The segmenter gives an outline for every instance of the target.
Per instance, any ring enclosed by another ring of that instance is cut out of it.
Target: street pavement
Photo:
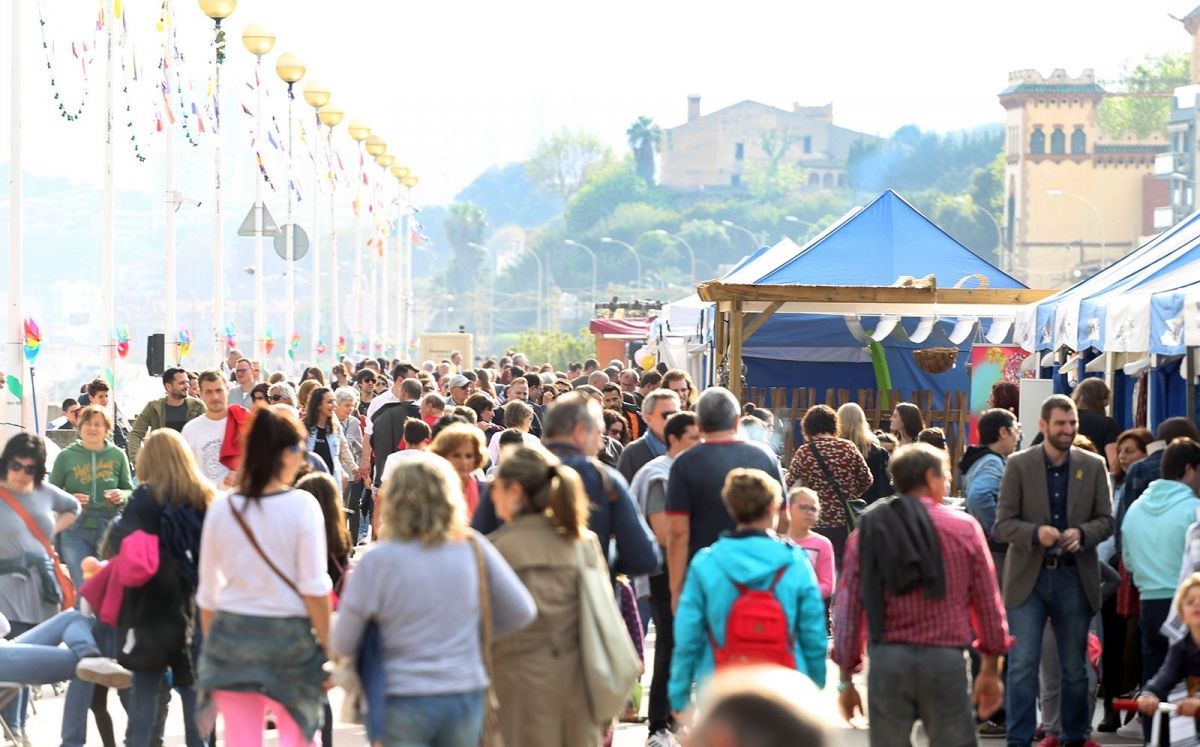
[[[36,712],[31,711],[27,732],[34,747],[58,747],[64,695],[44,686],[33,704]],[[830,661],[828,682],[814,711],[828,718],[833,727],[832,747],[868,747],[868,735],[865,722],[857,724],[857,729],[838,719],[836,700],[836,668]],[[177,697],[172,702],[164,742],[164,747],[180,747],[184,745],[182,710]],[[363,727],[353,724],[335,723],[334,747],[360,747],[367,742]],[[645,742],[647,730],[644,724],[620,724],[615,732],[614,747],[641,747]],[[125,714],[114,695],[110,693],[109,712],[113,719],[118,742],[122,743],[126,721]],[[646,641],[647,658],[642,711],[644,717],[647,704],[653,661],[653,628]],[[1112,735],[1095,733],[1092,738],[1102,745],[1138,745],[1139,741],[1118,738]],[[340,710],[340,690],[331,691],[332,708],[336,719]],[[89,713],[89,745],[100,745]],[[920,747],[932,747],[918,729],[914,744]],[[1003,746],[1003,739],[979,740],[982,747]],[[269,732],[264,744],[277,745],[273,731]],[[865,700],[868,696],[865,685],[860,682],[859,689]],[[1101,716],[1097,707],[1097,719]]]

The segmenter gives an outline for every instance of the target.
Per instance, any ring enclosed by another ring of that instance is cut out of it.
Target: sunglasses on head
[[[39,470],[37,466],[33,464],[23,464],[16,460],[11,460],[8,465],[9,472],[10,471],[16,472],[21,471],[30,476],[36,476]]]

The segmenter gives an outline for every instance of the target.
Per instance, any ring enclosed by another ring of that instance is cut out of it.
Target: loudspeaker
[[[161,333],[148,335],[147,342],[147,353],[146,364],[149,376],[161,376],[165,369],[165,335]]]

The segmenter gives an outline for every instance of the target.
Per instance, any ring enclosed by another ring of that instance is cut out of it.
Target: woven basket
[[[918,365],[926,372],[932,374],[938,374],[946,372],[954,366],[958,352],[956,348],[949,347],[945,348],[931,348],[914,350],[913,355]]]

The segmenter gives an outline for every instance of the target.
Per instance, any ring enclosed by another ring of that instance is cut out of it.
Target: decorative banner
[[[190,331],[186,328],[180,328],[177,338],[179,349],[179,355],[181,359],[188,357],[192,340],[191,338]]]
[[[19,378],[10,374],[6,376],[6,385],[9,390],[18,401],[23,401],[23,385]]]
[[[31,317],[24,320],[24,355],[30,366],[34,365],[41,348],[41,337],[39,329],[35,322]]]
[[[969,443],[978,443],[978,419],[983,412],[993,406],[990,399],[994,384],[1005,381],[1017,384],[1022,377],[1021,365],[1029,353],[1016,346],[1001,346],[977,345],[971,348],[970,388],[969,406],[970,410],[969,428],[970,438]],[[1032,378],[1034,372],[1028,372],[1025,377]]]
[[[344,336],[337,336],[336,350],[339,355],[343,355],[347,352],[347,347],[346,340]]]
[[[327,348],[326,344],[322,338],[319,338],[315,347],[315,351],[318,355],[322,355],[326,352]]]
[[[301,343],[301,337],[299,331],[293,331],[287,354],[290,359],[294,361],[296,356],[296,352],[299,350]]]
[[[233,325],[229,323],[225,328],[226,345],[228,349],[232,349],[236,347],[237,342],[236,337],[236,331]]]
[[[271,354],[275,346],[274,334],[272,328],[267,328],[265,333],[264,344],[265,351],[268,355]]]
[[[119,357],[123,359],[128,355],[129,349],[129,332],[126,325],[122,325],[116,330],[117,352]]]

